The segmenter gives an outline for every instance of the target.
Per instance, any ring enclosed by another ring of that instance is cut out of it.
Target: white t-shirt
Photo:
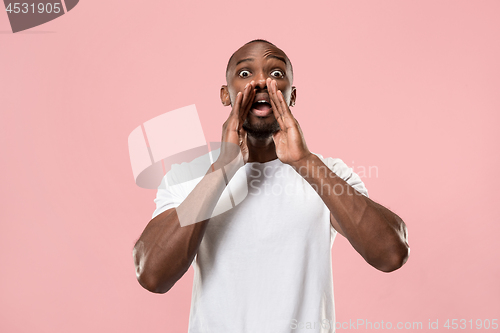
[[[336,233],[330,222],[330,212],[314,188],[291,167],[276,159],[265,163],[248,163],[239,169],[233,179],[246,176],[248,193],[244,200],[233,208],[210,219],[198,252],[193,262],[194,277],[188,333],[251,333],[334,332],[335,320],[331,258],[331,249]],[[195,181],[169,187],[164,180],[155,200],[157,207],[153,217],[168,209],[178,206],[202,178]],[[325,158],[316,154],[332,171],[361,193],[368,196],[367,190],[358,175],[339,158]],[[178,166],[173,165],[171,172],[175,173]],[[214,151],[214,160],[218,155],[219,151]]]

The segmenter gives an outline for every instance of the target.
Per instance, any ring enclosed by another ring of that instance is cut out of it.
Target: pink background
[[[379,172],[363,178],[372,199],[392,209],[406,221],[409,230],[410,260],[401,270],[388,274],[372,269],[340,235],[333,247],[334,280],[337,320],[343,322],[361,319],[373,322],[422,322],[426,330],[429,320],[438,320],[441,329],[446,319],[500,319],[499,204],[500,24],[500,2],[496,0],[468,1],[257,1],[253,2],[163,1],[136,2],[83,0],[67,15],[27,31],[12,35],[5,10],[0,12],[0,70],[1,218],[0,332],[187,332],[193,268],[165,295],[151,294],[136,282],[131,248],[153,214],[155,190],[145,190],[134,185],[127,144],[128,134],[142,123],[165,112],[195,103],[208,141],[217,141],[230,109],[222,106],[218,96],[227,60],[233,51],[252,38],[265,38],[280,46],[293,61],[298,102],[293,111],[300,123],[310,150],[326,156],[339,157],[357,171],[374,165]]]

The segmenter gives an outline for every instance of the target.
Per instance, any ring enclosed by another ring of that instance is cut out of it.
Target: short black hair
[[[281,50],[281,49],[274,44],[266,40],[262,39],[254,39],[244,44],[242,47],[247,45],[253,43],[257,42],[266,43],[275,47]],[[229,70],[229,66],[234,56],[237,51],[235,51],[230,57],[226,67],[226,81],[227,79],[227,75]],[[293,67],[291,62],[287,55],[285,54],[287,60],[290,65],[292,77],[292,81],[293,79]]]

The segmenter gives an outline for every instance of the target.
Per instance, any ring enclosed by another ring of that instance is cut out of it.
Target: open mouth
[[[266,97],[256,97],[255,102],[252,104],[251,111],[253,114],[260,117],[264,117],[269,116],[272,112],[272,108],[270,103],[269,102],[268,96],[264,96]]]

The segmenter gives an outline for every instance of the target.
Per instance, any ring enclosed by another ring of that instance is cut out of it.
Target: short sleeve
[[[316,154],[323,162],[323,163],[338,176],[348,183],[349,185],[359,192],[369,198],[368,192],[363,182],[359,176],[339,158],[323,158],[320,154]]]
[[[156,197],[154,201],[156,205],[156,208],[152,216],[154,218],[169,209],[178,207],[183,201],[189,193],[186,189],[186,185],[182,184],[168,186],[167,175],[162,179],[163,180],[158,188]],[[191,264],[192,266],[196,260],[197,256],[196,254]]]
[[[165,211],[169,209],[178,207],[183,201],[186,197],[181,184],[174,185],[169,187],[167,180],[167,175],[162,180],[161,184],[158,188],[156,197],[154,201],[156,205],[156,208],[153,214],[152,218],[154,218]]]
[[[360,177],[339,158],[323,158],[323,156],[319,154],[313,153],[317,156],[323,161],[324,164],[338,176],[348,183],[349,185],[362,194],[369,198],[368,192],[365,186]],[[331,236],[331,244],[333,244],[334,239],[337,233],[337,231],[330,224]]]
[[[153,218],[165,211],[169,209],[178,207],[185,199],[203,177],[210,166],[211,162],[208,154],[206,154],[196,158],[188,163],[184,162],[180,164],[172,164],[170,169],[163,178],[158,188],[156,199],[154,200],[156,204],[156,209],[153,214]]]

